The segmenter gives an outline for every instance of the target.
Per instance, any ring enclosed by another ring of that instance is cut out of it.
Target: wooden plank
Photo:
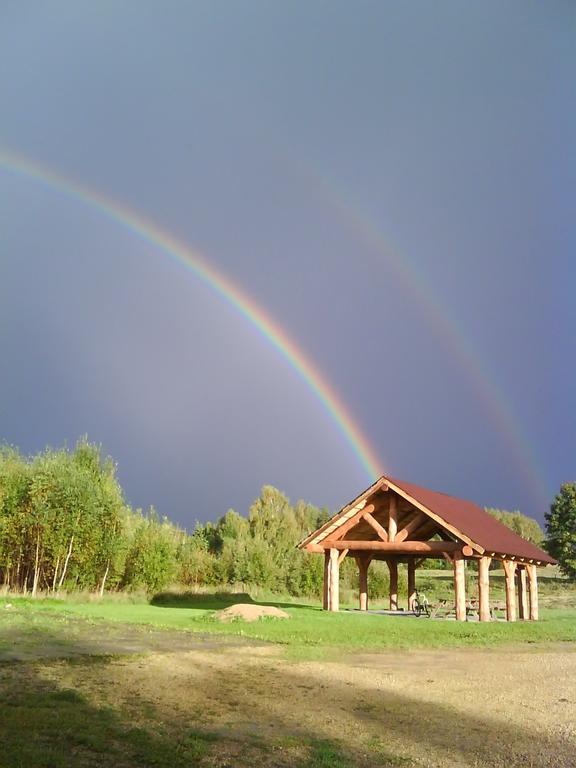
[[[362,514],[362,518],[365,519],[378,535],[382,541],[387,542],[388,540],[388,534],[381,524],[375,519],[369,511],[364,511]]]
[[[338,527],[323,540],[340,540],[347,534],[349,530],[355,527],[361,520],[364,513],[374,511],[374,504],[371,504],[364,506],[348,519],[348,520]]]
[[[489,568],[491,561],[491,557],[483,556],[478,559],[478,580],[479,602],[479,620],[483,622],[491,620],[490,609],[489,586]]]
[[[530,620],[537,621],[539,616],[538,599],[538,589],[536,565],[531,564],[526,567],[529,583],[529,590]]]
[[[462,544],[457,542],[433,541],[415,541],[393,542],[385,542],[378,540],[345,540],[341,541],[325,540],[320,545],[325,548],[347,549],[361,551],[380,551],[392,554],[408,554],[435,553],[440,556],[445,552],[447,553],[462,552]]]
[[[396,560],[391,559],[387,561],[389,570],[390,582],[390,591],[389,595],[390,599],[389,604],[391,611],[396,611],[398,608],[398,564]]]
[[[518,608],[519,620],[528,620],[528,599],[526,577],[526,571],[524,567],[520,567],[517,571]]]
[[[391,494],[389,504],[389,515],[388,538],[389,542],[394,542],[396,537],[397,529],[397,497],[393,494]]]
[[[395,539],[395,541],[401,542],[405,540],[421,525],[430,519],[421,511],[417,511],[408,521],[404,523],[402,529],[397,532]]]
[[[337,549],[330,549],[329,562],[329,571],[330,575],[329,588],[329,610],[336,613],[339,609],[339,570],[338,555],[339,553]]]
[[[517,565],[516,563],[510,560],[503,560],[503,564],[505,572],[506,600],[506,615],[507,621],[513,622],[516,621],[516,607],[514,578]]]
[[[453,565],[454,567],[454,583],[456,620],[461,621],[466,621],[466,601],[465,576],[464,559],[458,555],[454,557]]]

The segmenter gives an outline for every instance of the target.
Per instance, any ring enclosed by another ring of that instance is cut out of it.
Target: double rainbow
[[[14,152],[0,151],[0,168],[35,180],[92,207],[130,231],[142,240],[152,245],[171,259],[181,264],[237,310],[288,362],[295,372],[315,395],[351,449],[371,482],[384,471],[382,462],[343,401],[312,360],[302,351],[288,333],[273,320],[268,313],[227,277],[216,269],[196,250],[178,240],[125,205],[40,165]]]

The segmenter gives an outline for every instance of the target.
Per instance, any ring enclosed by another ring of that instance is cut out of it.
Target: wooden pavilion
[[[297,547],[305,551],[324,554],[324,587],[323,606],[325,610],[339,611],[339,566],[347,555],[355,557],[359,572],[359,608],[364,611],[368,609],[368,570],[372,560],[386,560],[390,575],[390,611],[398,610],[398,563],[408,563],[408,609],[413,610],[416,595],[416,570],[426,558],[446,558],[453,568],[456,620],[466,621],[465,561],[475,561],[478,565],[478,612],[480,621],[490,621],[489,566],[493,559],[501,561],[505,572],[506,598],[506,619],[515,622],[517,613],[520,619],[538,620],[538,603],[537,566],[557,563],[546,552],[516,534],[474,503],[388,477],[382,476],[371,486],[343,508],[322,526],[300,542]]]

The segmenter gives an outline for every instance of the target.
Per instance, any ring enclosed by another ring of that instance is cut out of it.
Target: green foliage
[[[567,483],[562,485],[550,508],[550,512],[545,515],[547,532],[546,545],[548,551],[558,562],[563,573],[571,580],[576,580],[576,483]]]
[[[153,508],[146,517],[137,511],[139,518],[127,556],[126,561],[123,585],[135,589],[143,588],[148,591],[158,591],[172,583],[177,573],[177,561],[176,557],[178,541],[178,531],[165,519],[161,521]]]
[[[72,451],[48,449],[36,456],[24,457],[15,449],[0,446],[0,584],[9,589],[33,594],[66,590],[143,590],[156,592],[175,582],[196,587],[215,585],[246,585],[273,592],[320,597],[323,573],[322,558],[306,556],[295,547],[297,542],[328,519],[328,512],[302,502],[291,505],[287,497],[272,486],[265,486],[249,510],[247,519],[231,509],[216,522],[198,525],[190,535],[156,513],[130,509],[124,501],[111,459],[102,457],[100,448],[82,439]],[[346,562],[342,568],[343,588],[355,586],[357,577],[353,562]]]
[[[114,577],[121,540],[124,508],[121,490],[116,479],[112,462],[101,457],[99,448],[82,439],[72,452],[64,450],[48,450],[28,460],[12,449],[3,448],[0,454],[0,575],[6,587],[35,593],[40,589],[56,590],[64,586],[103,590],[109,576]]]
[[[544,539],[544,534],[541,527],[537,521],[525,515],[518,511],[511,512],[494,508],[486,508],[487,512],[520,536],[536,545],[540,546]]]

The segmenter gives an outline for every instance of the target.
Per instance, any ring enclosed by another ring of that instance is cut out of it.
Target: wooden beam
[[[344,518],[352,510],[357,511],[364,507],[368,498],[374,495],[380,490],[384,488],[388,491],[388,486],[383,476],[382,476],[359,496],[344,507],[333,517],[331,518],[318,529],[307,536],[296,546],[301,549],[306,549],[308,544],[314,544],[318,542],[318,538],[333,528],[335,522]]]
[[[414,610],[415,603],[416,599],[416,560],[412,558],[408,562],[408,610],[410,611]]]
[[[529,593],[530,615],[530,620],[537,621],[539,612],[538,605],[538,589],[536,565],[531,564],[526,567],[529,583]]]
[[[482,622],[491,621],[489,594],[489,568],[491,561],[491,557],[483,556],[478,559],[478,580],[479,602],[479,620]]]
[[[429,520],[429,519],[423,512],[417,511],[416,514],[403,524],[403,528],[397,532],[395,541],[401,542],[408,538],[422,523]]]
[[[465,578],[464,560],[461,555],[456,555],[453,562],[454,568],[454,578],[455,606],[456,620],[461,621],[466,621],[466,601]]]
[[[516,563],[510,560],[503,560],[503,564],[505,572],[506,598],[506,611],[507,621],[516,622],[516,609],[515,590],[514,577],[517,565]]]
[[[338,565],[340,566],[342,562],[345,558],[349,551],[349,549],[343,549],[345,550],[340,550],[338,558]]]
[[[332,541],[326,540],[320,544],[321,546],[328,549],[333,548],[341,550],[346,549],[362,551],[380,551],[392,554],[407,554],[436,553],[439,557],[444,553],[462,552],[462,543],[455,542],[435,541],[416,541],[394,542],[385,542],[378,540],[352,540]]]
[[[324,563],[323,586],[323,610],[329,610],[329,586],[330,572],[329,570],[330,566],[330,554],[329,550],[324,550]]]
[[[396,611],[398,608],[398,565],[397,561],[393,559],[389,559],[387,562],[389,570],[390,582],[390,590],[389,594],[390,598],[389,606],[391,611]]]
[[[526,577],[526,569],[523,567],[517,569],[517,580],[518,602],[518,612],[520,620],[528,620],[528,599]]]
[[[364,512],[373,512],[375,508],[374,504],[368,504],[361,509],[356,511],[353,515],[328,535],[324,541],[331,540],[329,541],[340,540],[347,534],[349,530],[355,527],[361,521]]]
[[[388,540],[388,534],[381,524],[375,519],[369,511],[364,511],[361,518],[365,519],[378,535],[382,541],[387,542]]]
[[[337,549],[330,549],[329,562],[329,572],[330,576],[329,583],[329,611],[336,612],[339,610],[339,567],[338,556],[339,554]]]
[[[480,554],[484,554],[484,548],[472,541],[469,537],[454,526],[441,518],[440,516],[422,504],[401,488],[391,481],[387,480],[388,485],[391,491],[395,491],[400,496],[434,520],[439,523],[440,527],[444,528],[469,545]]]
[[[396,537],[397,529],[397,497],[393,494],[390,495],[389,510],[389,517],[388,538],[390,542],[394,542]]]

